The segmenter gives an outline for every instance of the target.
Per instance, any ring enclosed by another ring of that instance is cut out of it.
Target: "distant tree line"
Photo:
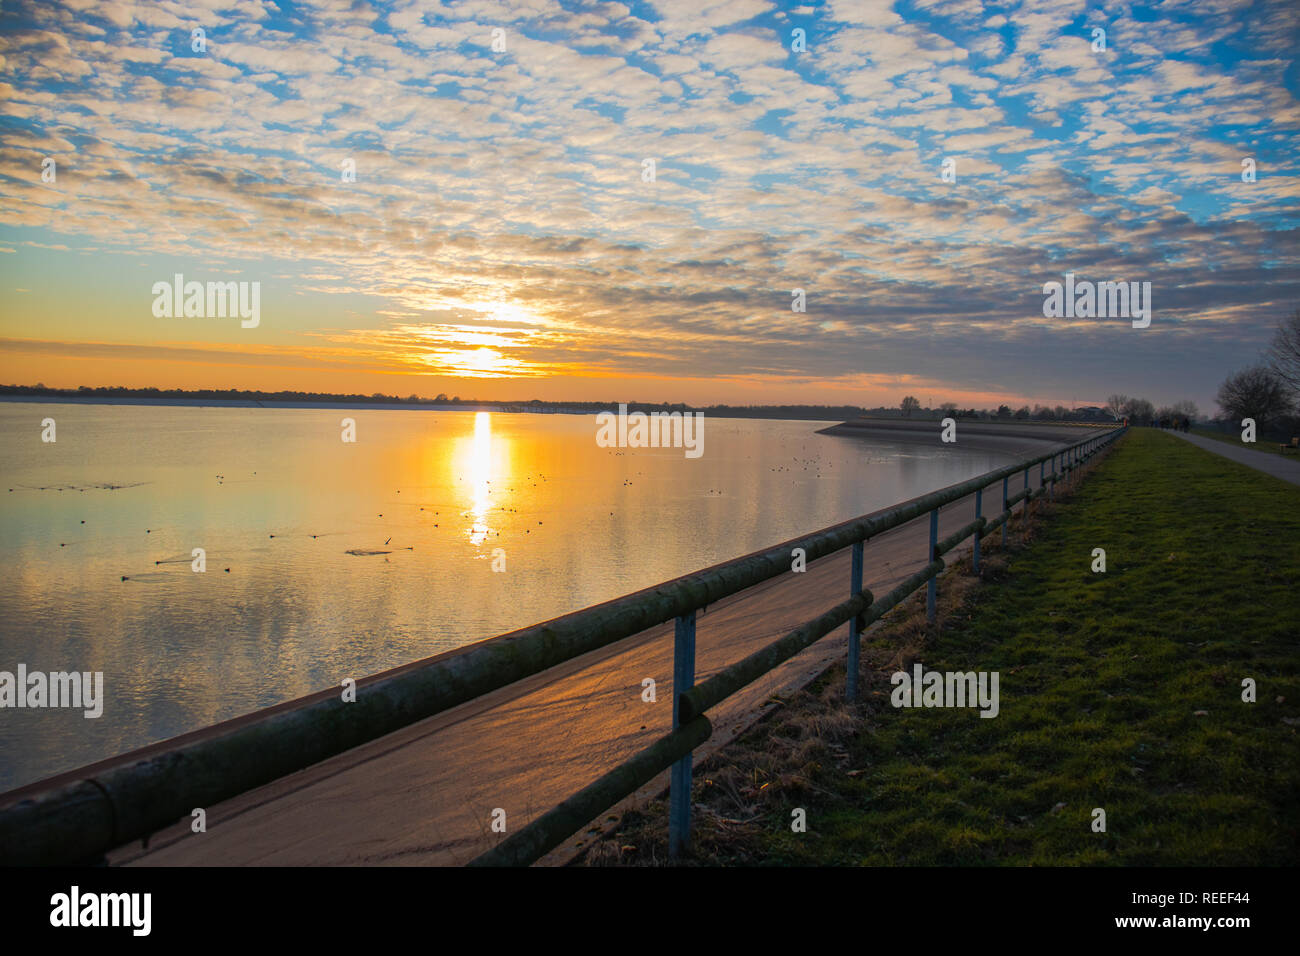
[[[1300,433],[1300,307],[1281,320],[1261,361],[1231,374],[1221,384],[1216,398],[1221,414],[1219,421],[1225,427],[1241,427],[1242,419],[1253,418],[1259,435],[1285,440]]]
[[[1106,407],[1109,414],[1118,420],[1127,420],[1130,425],[1169,428],[1187,431],[1199,417],[1199,410],[1196,404],[1188,399],[1170,405],[1157,407],[1144,398],[1131,397],[1123,394],[1112,394],[1107,401]]]
[[[322,393],[285,390],[274,392],[228,389],[161,389],[153,387],[136,388],[121,386],[62,388],[51,388],[39,383],[34,386],[0,385],[0,395],[83,398],[129,398],[201,401],[284,402],[306,402],[368,404],[447,403],[461,403],[460,397],[448,398],[444,393],[432,401],[413,394],[405,398],[375,393],[370,395]]]
[[[951,417],[955,419],[1060,422],[1097,422],[1114,420],[1114,416],[1107,413],[1107,409],[1096,406],[1084,406],[1072,409],[1059,404],[1052,408],[1038,403],[1031,409],[1028,404],[1014,410],[1008,405],[1000,405],[995,409],[960,408],[955,402],[944,402],[936,409],[922,408],[919,400],[914,396],[904,396],[897,409],[878,409],[872,411],[908,418],[921,414],[931,418]]]
[[[1244,419],[1254,419],[1258,436],[1284,441],[1300,433],[1300,308],[1280,321],[1273,337],[1260,362],[1228,375],[1219,387],[1216,397],[1220,415],[1205,420],[1223,429],[1239,429]],[[1199,417],[1195,403],[1185,401],[1157,408],[1144,399],[1114,393],[1107,401],[1107,410],[1113,416],[1127,420],[1133,425],[1188,429]]]

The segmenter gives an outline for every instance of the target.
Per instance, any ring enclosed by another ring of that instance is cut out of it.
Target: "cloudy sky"
[[[803,6],[762,0],[654,0],[650,2],[269,0],[6,0],[0,26],[0,383],[277,388],[497,398],[892,404],[908,392],[925,402],[1092,404],[1119,390],[1161,403],[1191,397],[1209,412],[1219,380],[1258,357],[1280,317],[1300,305],[1299,6],[1292,1],[1123,3],[836,0]],[[1152,322],[1142,330],[1122,318],[1044,318],[1044,282],[1079,279],[1152,283]],[[154,282],[185,280],[260,282],[261,322],[154,316]],[[805,290],[806,312],[792,311],[793,289]]]

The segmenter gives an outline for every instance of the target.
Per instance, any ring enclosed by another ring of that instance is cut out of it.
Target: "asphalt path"
[[[1291,483],[1300,485],[1300,455],[1272,455],[1241,445],[1237,445],[1189,433],[1174,431],[1170,433],[1203,449]]]

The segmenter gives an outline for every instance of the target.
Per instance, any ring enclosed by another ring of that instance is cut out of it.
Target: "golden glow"
[[[449,325],[429,325],[425,326],[400,326],[394,329],[394,334],[405,338],[413,345],[427,344],[432,347],[466,346],[507,347],[520,344],[521,334],[515,330],[484,327]]]
[[[497,321],[528,325],[541,325],[545,324],[542,319],[521,306],[502,301],[493,304],[491,308],[491,315]]]
[[[524,366],[522,362],[504,355],[495,349],[485,347],[472,350],[447,350],[434,352],[425,357],[427,364],[434,366],[439,373],[456,377],[495,377],[508,376]]]
[[[471,506],[467,516],[471,518],[471,527],[468,533],[472,544],[477,546],[482,544],[491,530],[486,522],[491,505],[490,493],[491,489],[492,455],[491,416],[489,412],[478,412],[475,417],[475,427],[468,463],[471,500]]]

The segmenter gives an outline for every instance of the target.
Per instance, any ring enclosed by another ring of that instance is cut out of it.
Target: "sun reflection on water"
[[[473,520],[468,533],[471,543],[477,546],[482,544],[491,531],[487,523],[487,518],[490,507],[492,439],[490,413],[479,411],[475,417],[474,434],[470,450],[468,466],[472,500],[468,516]]]

